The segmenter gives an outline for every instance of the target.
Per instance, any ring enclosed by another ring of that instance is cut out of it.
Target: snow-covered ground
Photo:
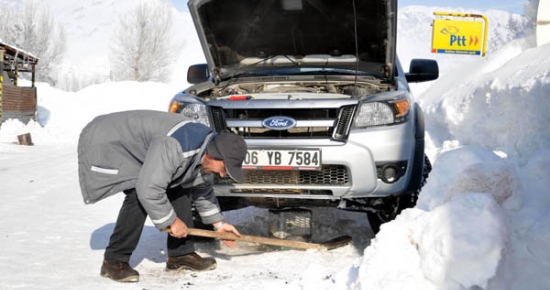
[[[406,210],[394,221],[382,226],[381,231],[374,238],[364,214],[315,208],[313,238],[320,241],[343,234],[354,237],[351,245],[325,252],[271,248],[242,242],[233,250],[208,239],[196,244],[199,254],[215,257],[219,264],[216,270],[203,273],[165,273],[165,234],[157,231],[148,220],[139,246],[130,262],[142,275],[138,284],[120,284],[99,276],[99,269],[122,199],[117,195],[93,205],[82,203],[77,177],[76,142],[82,127],[96,115],[115,111],[144,108],[166,111],[169,99],[182,87],[156,83],[106,83],[88,87],[75,93],[64,92],[40,83],[38,87],[38,120],[25,125],[13,119],[3,123],[0,132],[0,289],[315,289],[550,289],[550,133],[550,45],[534,48],[530,37],[513,41],[483,58],[464,56],[447,57],[445,61],[449,64],[439,80],[418,88],[417,98],[425,111],[428,137],[428,154],[435,166],[415,208]],[[224,215],[245,234],[264,235],[268,211],[260,209],[247,208]],[[17,135],[30,132],[35,146],[16,145]],[[400,48],[416,46],[414,42],[400,42]]]

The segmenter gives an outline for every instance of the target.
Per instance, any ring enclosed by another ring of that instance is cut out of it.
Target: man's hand
[[[217,222],[212,225],[218,230],[215,231],[222,232],[227,232],[235,234],[238,237],[240,237],[240,234],[236,228],[232,225],[228,223],[224,222]],[[237,245],[237,241],[233,240],[222,240],[223,243],[231,248],[235,248]]]
[[[183,238],[187,236],[187,231],[188,227],[186,225],[181,219],[177,218],[176,219],[169,228],[169,229],[168,233],[172,236],[176,238]]]

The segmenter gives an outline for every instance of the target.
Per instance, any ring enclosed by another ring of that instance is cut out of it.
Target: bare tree
[[[37,67],[37,80],[43,80],[53,85],[57,82],[58,68],[66,50],[66,38],[64,29],[60,24],[56,27],[54,18],[51,15],[48,7],[42,7],[33,0],[25,2],[23,12],[22,47],[34,54],[39,58],[39,64]]]
[[[39,81],[45,81],[55,86],[58,73],[57,68],[61,61],[66,50],[66,40],[64,28],[60,25],[56,26],[55,21],[49,12],[49,8],[37,3],[33,0],[25,0],[20,11],[8,10],[0,14],[0,31],[3,35],[4,41],[36,56],[39,60],[36,70],[36,79]]]
[[[112,74],[112,79],[118,81],[122,80],[147,81],[166,81],[170,74],[172,67],[172,63],[176,60],[175,53],[179,49],[179,45],[173,43],[171,34],[172,24],[172,10],[170,5],[163,1],[146,1],[142,0],[134,9],[133,13],[120,17],[119,28],[115,33],[110,48],[110,58]]]
[[[0,40],[7,44],[11,44],[15,43],[15,38],[16,32],[15,28],[13,24],[15,19],[16,19],[15,15],[15,11],[12,6],[8,6],[7,3],[2,3],[2,9],[0,9]]]

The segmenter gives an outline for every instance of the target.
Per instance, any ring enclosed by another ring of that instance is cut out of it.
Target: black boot
[[[128,263],[124,262],[112,262],[105,260],[104,261],[101,268],[100,275],[103,277],[109,278],[115,281],[120,282],[139,282],[139,273],[135,270],[130,267]]]
[[[189,254],[181,256],[174,257],[172,256],[168,257],[168,260],[166,264],[166,269],[169,271],[177,271],[185,269],[195,271],[203,271],[215,269],[217,265],[216,260],[212,258],[204,258],[200,257],[197,253],[194,252]]]

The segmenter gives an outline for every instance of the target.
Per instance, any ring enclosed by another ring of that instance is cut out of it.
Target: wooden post
[[[30,133],[26,133],[24,134],[18,135],[18,144],[21,145],[27,145],[31,146],[34,145],[32,141]]]
[[[15,67],[14,78],[14,86],[17,86],[18,84],[18,79],[19,73],[17,64],[17,60],[15,60],[15,65],[16,63]]]
[[[4,64],[4,54],[5,50],[2,48],[0,48],[0,125],[2,122],[1,120],[3,111],[2,109],[3,93],[3,82]]]
[[[34,89],[35,85],[35,64],[33,64],[32,67],[31,79],[32,83],[31,87],[33,87]]]

